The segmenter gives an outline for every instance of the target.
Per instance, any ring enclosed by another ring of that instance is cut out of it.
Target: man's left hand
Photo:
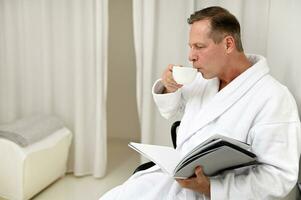
[[[187,188],[197,192],[202,193],[209,197],[210,197],[210,181],[208,177],[204,175],[202,168],[203,167],[198,166],[195,170],[195,174],[196,176],[191,178],[185,179],[176,179],[176,180],[183,188]]]

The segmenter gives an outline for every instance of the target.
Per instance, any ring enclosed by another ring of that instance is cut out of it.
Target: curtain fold
[[[301,33],[301,25],[300,27],[301,15],[300,11],[301,9],[301,1],[296,0],[292,0],[286,1],[283,0],[278,2],[270,1],[270,6],[269,23],[267,41],[267,56],[269,63],[271,67],[271,73],[279,80],[283,83],[290,89],[297,101],[300,116],[301,110],[301,91],[299,87],[299,78],[301,74],[301,67],[300,69],[301,62],[299,58],[301,54],[301,50],[300,48],[301,42],[299,36]]]
[[[142,142],[160,144],[170,145],[169,129],[170,125],[176,118],[167,122],[159,114],[152,100],[151,93],[151,86],[156,79],[160,78],[161,74],[169,63],[189,65],[188,58],[188,34],[189,28],[186,24],[186,20],[192,12],[210,6],[220,6],[224,7],[234,14],[240,22],[242,31],[242,37],[245,53],[251,53],[260,54],[267,57],[271,69],[271,73],[281,82],[288,86],[288,87],[295,97],[300,111],[301,111],[301,91],[298,87],[298,82],[301,71],[300,67],[301,62],[298,58],[301,53],[299,36],[301,33],[301,26],[299,25],[301,20],[301,2],[297,0],[279,0],[281,1],[261,0],[246,1],[240,0],[189,0],[184,2],[179,0],[151,1],[156,3],[156,9],[151,13],[146,14],[142,12],[147,6],[143,1],[134,0],[135,5],[133,6],[134,18],[134,30],[137,32],[147,26],[153,27],[151,34],[140,31],[134,35],[137,67],[137,84],[138,92],[137,94],[139,113],[145,113],[145,115],[139,115],[141,125]],[[153,48],[152,55],[144,50]],[[145,18],[152,19],[151,23],[143,19]],[[150,69],[153,73],[147,73]],[[150,40],[154,43],[149,45]]]
[[[137,76],[137,98],[138,110],[141,128],[141,139],[143,143],[171,144],[169,130],[170,126],[175,119],[171,120],[167,123],[162,121],[162,118],[156,109],[152,98],[151,89],[154,81],[160,77],[163,70],[171,62],[188,65],[187,59],[188,49],[187,39],[188,35],[188,25],[186,25],[186,16],[192,12],[195,5],[194,0],[184,1],[179,0],[173,1],[169,0],[165,1],[150,0],[133,0],[133,7],[134,39],[135,45]],[[178,23],[182,21],[184,23]]]
[[[73,142],[71,148],[68,165],[68,170],[78,176],[91,174],[95,177],[102,177],[105,173],[107,158],[106,150],[107,146],[106,141],[106,116],[107,58],[108,0],[15,0],[2,0],[0,4],[0,23],[1,27],[0,38],[0,124],[37,113],[54,114],[61,118],[73,133]]]
[[[153,132],[153,124],[145,122],[150,121],[148,119],[152,118],[154,112],[151,99],[151,90],[149,90],[152,84],[152,79],[148,78],[154,74],[154,61],[153,63],[154,58],[155,32],[154,33],[155,28],[154,26],[155,22],[156,0],[149,1],[147,0],[133,0],[133,9],[134,31],[134,43],[136,55],[136,63],[137,69],[136,78],[139,83],[136,88],[137,94],[138,113],[140,121],[141,128],[145,134],[141,134],[141,141],[151,141],[151,132]]]

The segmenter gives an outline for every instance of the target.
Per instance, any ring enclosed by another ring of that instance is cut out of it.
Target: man
[[[154,99],[162,115],[168,119],[179,112],[183,112],[183,116],[177,137],[177,150],[184,154],[212,135],[218,133],[250,144],[253,152],[257,155],[260,164],[255,166],[226,171],[218,176],[208,177],[203,174],[201,165],[195,169],[195,177],[183,180],[175,180],[165,174],[156,166],[144,171],[136,173],[126,182],[105,195],[102,199],[210,199],[214,200],[241,199],[282,199],[291,191],[297,182],[298,174],[300,150],[300,122],[295,101],[287,89],[268,74],[269,70],[265,59],[261,56],[244,54],[240,37],[240,25],[234,16],[226,10],[220,7],[210,7],[193,13],[187,21],[191,25],[189,39],[190,52],[189,58],[195,68],[200,72],[198,76],[191,84],[179,85],[173,80],[172,73],[173,64],[169,65],[163,74],[161,79],[154,84],[153,91]]]

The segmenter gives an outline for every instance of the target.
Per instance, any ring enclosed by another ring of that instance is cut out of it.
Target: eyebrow
[[[205,44],[200,42],[195,42],[197,43],[188,43],[188,46],[197,45],[205,46]]]

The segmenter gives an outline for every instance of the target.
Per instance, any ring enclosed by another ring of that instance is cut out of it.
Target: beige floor
[[[82,200],[86,199],[93,200],[97,200],[104,192],[117,185],[121,183],[125,180],[131,175],[133,171],[138,165],[139,161],[139,157],[137,153],[136,153],[127,146],[128,141],[116,140],[109,140],[108,159],[108,174],[104,178],[100,179],[96,179],[90,176],[78,178],[71,175],[68,175],[63,178],[58,180],[43,191],[37,195],[31,200]]]

